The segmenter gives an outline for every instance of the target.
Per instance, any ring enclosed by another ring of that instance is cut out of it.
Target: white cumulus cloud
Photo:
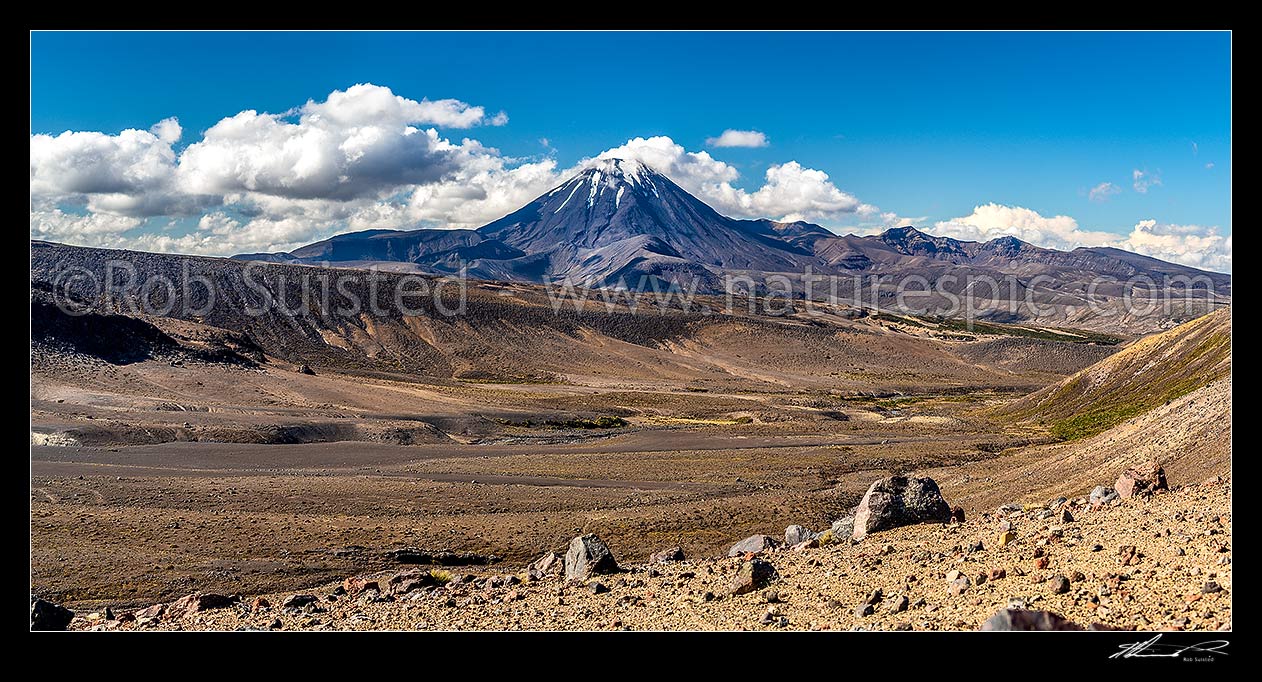
[[[1199,268],[1221,271],[1231,271],[1231,235],[1223,236],[1217,227],[1166,224],[1151,220],[1140,220],[1128,234],[1082,229],[1074,218],[1063,215],[1046,217],[1028,208],[991,203],[977,206],[970,215],[936,223],[932,233],[966,240],[985,241],[1003,236],[1013,236],[1036,245],[1067,251],[1082,246],[1093,247],[1108,246],[1127,250],[1172,262]]]
[[[153,131],[127,129],[115,135],[92,132],[67,131],[55,136],[37,134],[30,137],[30,192],[33,208],[48,210],[60,203],[84,204],[91,211],[130,215],[145,214],[145,206],[156,212],[173,212],[180,202],[161,199],[175,193],[172,187],[177,158],[171,144],[179,138],[179,124],[173,119],[168,119],[155,125]]]
[[[1194,267],[1216,271],[1230,271],[1232,259],[1232,235],[1222,235],[1217,227],[1160,223],[1154,219],[1140,220],[1120,244],[1122,248],[1164,260]]]
[[[1089,200],[1097,202],[1105,202],[1112,196],[1121,193],[1121,188],[1111,182],[1106,181],[1099,184],[1090,189],[1088,193]]]
[[[601,152],[596,158],[629,158],[638,160],[656,169],[724,215],[743,218],[771,218],[779,220],[808,220],[834,222],[856,212],[861,204],[855,197],[837,188],[825,172],[804,167],[795,161],[770,166],[765,172],[762,185],[752,191],[735,186],[741,174],[734,166],[714,158],[706,151],[690,152],[669,137],[659,136],[650,138],[635,138],[620,146]]]
[[[46,211],[32,211],[30,215],[30,226],[32,238],[58,241],[70,237],[78,238],[82,237],[97,240],[114,238],[123,233],[139,227],[143,221],[134,217],[105,214],[80,214],[66,213],[58,208]]]
[[[463,122],[470,111],[445,102],[418,102],[401,98],[378,86],[357,86],[346,93],[334,92],[325,103],[308,103],[295,123],[284,115],[245,111],[220,121],[206,131],[201,141],[188,146],[179,159],[181,184],[192,193],[219,194],[251,192],[298,199],[320,198],[345,200],[381,194],[404,185],[436,182],[456,170],[458,146],[440,137],[435,129],[420,129],[411,124],[440,118]]]
[[[769,142],[767,136],[762,132],[754,130],[744,130],[726,129],[719,136],[707,138],[706,143],[710,147],[729,148],[734,147],[759,148],[768,146]]]

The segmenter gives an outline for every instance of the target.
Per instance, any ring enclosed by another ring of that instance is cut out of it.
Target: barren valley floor
[[[1031,437],[968,414],[1001,394],[930,395],[907,401],[827,397],[844,418],[822,416],[796,391],[720,395],[519,385],[415,385],[338,376],[311,377],[288,371],[177,367],[152,361],[128,366],[121,380],[159,384],[217,381],[242,392],[251,380],[326,397],[337,389],[389,411],[409,402],[448,411],[470,431],[494,428],[492,435],[426,433],[434,442],[406,445],[388,442],[350,441],[284,444],[179,441],[128,445],[37,445],[32,448],[33,579],[50,597],[75,604],[136,604],[180,596],[192,590],[252,592],[294,588],[396,564],[386,553],[403,547],[496,554],[508,566],[518,565],[582,532],[596,532],[633,557],[675,544],[694,556],[720,555],[733,538],[794,523],[823,528],[857,502],[871,480],[891,472],[982,460]],[[367,413],[368,405],[294,407],[234,405],[204,411],[138,410],[75,388],[78,404],[56,402],[73,391],[63,384],[39,382],[35,420],[99,440],[134,438],[172,427],[184,438],[233,429],[257,428],[262,440],[282,420],[321,427],[390,432],[396,421]],[[634,412],[626,426],[603,429],[507,426],[461,406],[579,401],[586,412]]]

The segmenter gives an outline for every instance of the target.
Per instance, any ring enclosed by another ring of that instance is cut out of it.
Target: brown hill
[[[1046,426],[1054,436],[1069,440],[1095,435],[1131,418],[1168,403],[1231,374],[1231,309],[1223,309],[1155,335],[1140,339],[1118,353],[1059,382],[1001,408],[1000,414]]]

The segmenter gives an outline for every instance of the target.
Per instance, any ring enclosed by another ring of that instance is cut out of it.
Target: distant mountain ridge
[[[839,235],[813,223],[734,219],[722,215],[657,171],[635,160],[603,159],[515,211],[478,229],[373,230],[343,234],[284,253],[240,255],[233,258],[278,263],[366,267],[444,276],[464,270],[473,279],[535,283],[567,281],[584,286],[642,289],[662,283],[704,293],[723,293],[732,274],[767,288],[772,275],[793,283],[795,297],[801,297],[806,274],[836,276],[842,287],[826,294],[853,301],[862,295],[864,307],[897,300],[899,282],[924,281],[932,292],[917,299],[930,314],[959,315],[951,309],[963,298],[991,301],[979,315],[996,322],[1037,321],[1125,333],[1158,329],[1199,316],[1230,301],[1231,275],[1199,270],[1111,247],[1082,247],[1067,251],[1039,247],[1008,235],[981,243],[931,235],[910,226],[891,228],[876,236]],[[1156,298],[1157,310],[1135,311],[1128,298]],[[867,281],[884,278],[870,299]]]
[[[657,171],[636,160],[602,159],[523,207],[476,230],[459,229],[373,230],[343,234],[286,253],[238,255],[236,259],[299,263],[408,263],[419,271],[440,274],[456,272],[463,264],[472,277],[537,282],[569,277],[585,284],[610,284],[643,276],[669,279],[689,275],[712,279],[721,272],[800,273],[808,266],[821,274],[892,273],[924,267],[940,271],[939,264],[974,268],[998,274],[1033,275],[1069,270],[1121,278],[1184,276],[1210,278],[1216,287],[1230,287],[1230,275],[1207,272],[1112,248],[1084,246],[1067,252],[1034,246],[1009,235],[981,243],[931,235],[907,225],[872,236],[838,235],[820,226],[804,222],[783,223],[765,219],[739,220],[723,216]]]

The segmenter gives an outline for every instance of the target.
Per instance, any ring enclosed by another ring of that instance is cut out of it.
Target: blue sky
[[[420,121],[457,146],[466,138],[498,150],[495,160],[506,174],[518,164],[551,160],[554,174],[635,138],[665,137],[686,152],[706,152],[724,168],[682,169],[684,187],[722,181],[753,196],[768,180],[767,170],[790,163],[827,174],[827,184],[873,210],[858,211],[835,197],[799,207],[768,195],[723,212],[779,210],[845,231],[874,231],[882,221],[914,219],[918,226],[966,237],[1010,232],[1058,246],[1126,238],[1143,221],[1155,221],[1151,240],[1127,241],[1187,261],[1196,250],[1218,249],[1216,269],[1230,268],[1231,195],[1230,34],[1207,33],[457,33],[34,33],[31,40],[32,236],[87,243],[105,233],[124,246],[143,233],[188,234],[212,214],[238,235],[256,215],[267,214],[275,247],[364,224],[341,208],[305,209],[309,230],[275,227],[299,210],[274,204],[296,198],[248,190],[238,203],[214,201],[159,210],[173,202],[92,200],[93,185],[64,181],[53,174],[81,162],[85,139],[56,138],[66,130],[114,135],[176,117],[183,133],[169,148],[176,157],[223,119],[247,110],[280,114],[360,83],[372,83],[410,101],[452,99],[486,110],[482,123],[464,128]],[[706,141],[729,129],[763,132],[769,144],[755,148],[709,146]],[[381,220],[393,227],[464,223],[430,208]],[[371,200],[417,207],[414,182],[380,188]],[[1214,227],[1218,242],[1173,243],[1167,237],[1207,238]],[[66,218],[101,214],[95,225],[70,225]],[[1074,228],[1030,222],[1070,217]],[[1007,210],[978,215],[974,207],[993,204]],[[121,187],[130,198],[153,187]],[[490,125],[493,114],[503,111],[508,124]],[[55,209],[63,218],[35,218]],[[535,184],[552,179],[534,172]]]

